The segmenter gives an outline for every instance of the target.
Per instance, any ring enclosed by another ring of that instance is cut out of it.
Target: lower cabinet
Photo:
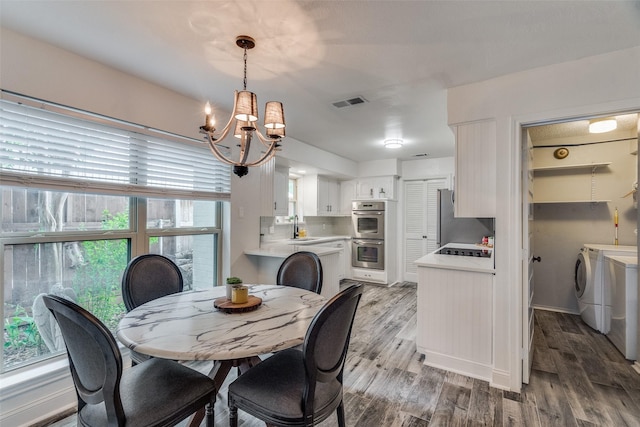
[[[306,250],[314,252],[319,256],[323,271],[323,283],[321,295],[327,298],[331,298],[339,292],[339,272],[342,266],[340,258],[340,251],[336,251],[326,248],[317,248],[317,251],[307,246],[300,246],[290,247],[281,252],[275,251],[261,251],[259,250],[246,252],[250,259],[256,264],[258,274],[257,283],[268,284],[275,282],[279,268],[285,258],[294,252]]]
[[[492,304],[494,275],[490,273],[483,273],[459,270],[424,267],[418,267],[416,347],[418,351],[425,355],[424,364],[452,371],[476,378],[490,381],[492,377],[493,357],[492,353],[493,345]]]

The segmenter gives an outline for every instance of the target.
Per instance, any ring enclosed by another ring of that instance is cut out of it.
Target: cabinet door
[[[260,210],[261,216],[274,216],[274,187],[275,165],[275,158],[272,159],[260,166]]]
[[[274,211],[273,215],[278,216],[288,216],[288,206],[289,202],[288,193],[288,169],[284,168],[276,168],[274,176],[274,186],[273,190],[274,198]]]
[[[374,187],[373,178],[370,179],[359,179],[357,185],[357,199],[374,199]]]
[[[352,202],[356,197],[356,180],[350,180],[348,181],[340,181],[340,214],[346,216],[350,216],[352,209]]]
[[[496,211],[496,126],[495,121],[485,121],[458,125],[455,128],[456,137],[455,160],[455,199],[454,212],[456,217],[495,217]]]
[[[325,216],[330,215],[330,202],[330,183],[328,179],[324,177],[318,176],[317,185],[318,196],[317,203],[317,215],[321,216]]]
[[[332,179],[328,179],[327,183],[328,191],[329,214],[335,216],[340,214],[340,185],[338,181]]]

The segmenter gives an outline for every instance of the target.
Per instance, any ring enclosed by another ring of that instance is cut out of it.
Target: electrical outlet
[[[325,230],[326,228],[326,226],[323,222],[322,226],[322,230]]]

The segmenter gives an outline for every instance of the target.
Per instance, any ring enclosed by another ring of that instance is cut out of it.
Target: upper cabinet
[[[261,216],[288,216],[288,168],[275,167],[275,157],[266,163],[260,166],[260,170],[261,178],[260,182],[261,192]]]
[[[303,179],[303,211],[305,216],[325,216],[342,215],[340,208],[340,185],[338,181],[328,177],[317,175],[306,175]]]
[[[356,195],[356,199],[384,199],[395,200],[396,194],[396,176],[379,176],[377,177],[358,178],[357,182]]]
[[[274,187],[273,191],[274,197],[274,216],[287,216],[288,214],[289,203],[288,182],[289,169],[287,168],[276,167],[275,170]]]
[[[346,216],[350,216],[352,212],[352,203],[355,198],[356,200],[356,194],[357,180],[346,180],[340,182],[340,209],[341,215]]]
[[[496,124],[494,120],[460,124],[453,127],[456,139],[455,156],[455,192],[454,213],[456,217],[496,217]]]

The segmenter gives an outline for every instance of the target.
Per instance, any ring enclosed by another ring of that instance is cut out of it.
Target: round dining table
[[[219,286],[204,290],[195,290],[168,295],[148,302],[128,312],[119,323],[116,333],[119,340],[130,349],[150,356],[180,361],[207,360],[214,361],[210,374],[219,390],[232,367],[238,367],[241,372],[260,362],[259,356],[296,346],[303,342],[306,332],[314,316],[323,306],[327,300],[319,294],[293,287],[273,285],[247,285],[251,296],[262,299],[261,304],[251,311],[231,312],[214,307],[214,301],[227,295],[225,286]]]
[[[266,354],[298,345],[302,342],[312,319],[326,301],[324,297],[312,292],[293,287],[273,285],[247,285],[251,296],[261,298],[262,302],[255,310],[244,312],[228,312],[214,307],[214,300],[225,296],[226,290],[224,286],[173,294],[150,301],[130,311],[119,323],[116,334],[123,344],[134,351],[156,357],[177,360],[234,360]]]

